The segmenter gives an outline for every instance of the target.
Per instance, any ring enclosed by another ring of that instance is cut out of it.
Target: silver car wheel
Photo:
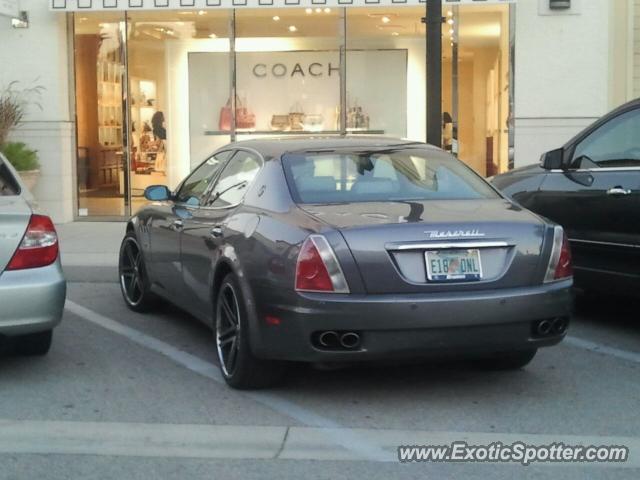
[[[142,255],[139,247],[136,241],[132,238],[127,238],[121,250],[120,259],[120,285],[127,302],[134,306],[138,305],[143,300],[144,290],[144,283],[145,281]]]
[[[237,365],[238,353],[240,346],[240,310],[236,293],[232,285],[225,283],[222,288],[219,295],[216,310],[216,342],[218,355],[221,367],[225,376],[231,376],[235,371]]]

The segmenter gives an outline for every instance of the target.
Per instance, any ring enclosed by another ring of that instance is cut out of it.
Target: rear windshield
[[[0,159],[0,196],[14,196],[20,193],[20,189],[17,183],[13,177],[9,170],[4,163],[2,159]]]
[[[299,203],[333,203],[387,201],[477,199],[499,198],[498,194],[481,178],[461,162],[446,154],[434,150],[404,149],[363,152],[346,152],[342,151],[314,153],[288,154],[283,157],[285,173],[295,201]]]

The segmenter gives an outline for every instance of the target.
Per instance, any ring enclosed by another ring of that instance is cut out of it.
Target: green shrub
[[[39,169],[39,163],[37,153],[37,151],[27,148],[27,145],[21,142],[8,142],[0,147],[0,150],[17,171],[26,171]]]

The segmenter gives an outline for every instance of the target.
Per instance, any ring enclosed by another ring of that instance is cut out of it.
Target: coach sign
[[[20,9],[18,0],[0,0],[0,16],[7,16],[13,18],[19,17],[19,13]]]

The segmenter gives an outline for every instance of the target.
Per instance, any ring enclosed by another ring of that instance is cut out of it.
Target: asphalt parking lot
[[[368,366],[327,372],[302,365],[293,370],[284,385],[270,391],[240,392],[226,388],[218,372],[211,333],[193,318],[166,304],[150,315],[132,314],[122,302],[112,268],[107,265],[82,266],[83,258],[76,257],[67,268],[70,282],[64,320],[55,333],[52,350],[46,358],[17,357],[6,351],[0,359],[0,478],[330,478],[557,478],[638,478],[640,470],[640,325],[637,321],[638,302],[602,297],[581,302],[572,322],[568,339],[560,346],[542,350],[526,369],[513,372],[486,372],[469,363],[457,363]],[[402,444],[444,444],[463,439],[473,444],[521,441],[526,443],[609,444],[630,446],[631,456],[626,464],[561,464],[525,467],[515,464],[398,464],[395,449]]]

